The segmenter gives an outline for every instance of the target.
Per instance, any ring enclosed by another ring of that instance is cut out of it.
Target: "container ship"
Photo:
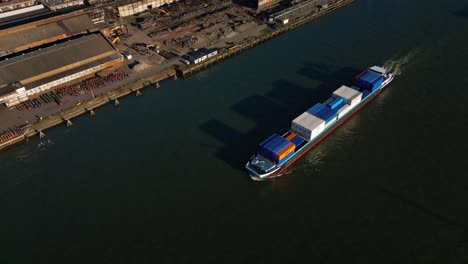
[[[250,158],[245,167],[253,180],[262,180],[281,176],[284,171],[302,156],[310,150],[333,131],[364,106],[371,101],[394,79],[394,75],[388,72],[385,68],[377,66],[373,66],[356,76],[351,87],[344,85],[334,91],[332,97],[327,100],[323,103],[316,104],[293,120],[290,129],[281,136],[277,134],[272,135],[259,144],[258,152]]]

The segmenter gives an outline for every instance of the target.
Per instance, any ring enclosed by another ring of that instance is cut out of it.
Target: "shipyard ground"
[[[62,105],[54,103],[43,104],[39,107],[28,110],[8,109],[3,106],[0,110],[0,131],[14,127],[28,124],[32,126],[24,136],[29,137],[36,135],[48,128],[65,122],[125,95],[131,94],[144,87],[175,76],[177,72],[184,76],[255,45],[288,30],[293,29],[298,26],[347,4],[353,0],[329,1],[316,0],[311,2],[329,3],[330,8],[326,10],[310,9],[306,14],[300,13],[289,17],[291,22],[286,25],[277,24],[270,25],[259,19],[251,9],[229,3],[214,1],[210,4],[200,1],[192,1],[192,4],[198,4],[205,7],[188,15],[180,5],[174,5],[169,11],[171,18],[167,15],[152,11],[137,16],[133,16],[120,21],[126,25],[127,31],[121,35],[115,45],[119,52],[125,52],[132,55],[132,59],[126,61],[126,65],[114,71],[118,73],[123,73],[129,76],[121,80],[107,83],[103,86],[89,91],[82,91],[78,96],[66,96],[61,99]],[[180,60],[181,56],[194,49],[203,47],[218,48],[221,54],[209,61],[196,65],[186,65]],[[22,138],[0,146],[0,150],[24,139]],[[155,24],[143,26],[135,21],[150,21]],[[160,55],[165,52],[165,56]]]

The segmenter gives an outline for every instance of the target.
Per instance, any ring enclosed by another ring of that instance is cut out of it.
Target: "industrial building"
[[[22,51],[31,48],[79,34],[95,30],[95,27],[93,21],[87,14],[80,15],[60,20],[55,19],[51,21],[51,19],[32,23],[25,25],[3,30],[0,30],[0,56],[2,56],[16,52]]]
[[[90,77],[102,70],[121,66],[123,62],[123,56],[116,51],[112,45],[100,33],[95,33],[66,41],[62,41],[58,43],[20,55],[14,57],[6,58],[0,62],[0,103],[3,103],[10,107],[37,95],[42,92]]]
[[[262,10],[260,9],[265,9],[274,5],[278,4],[281,1],[279,0],[258,0],[257,3],[257,9]]]
[[[235,3],[262,11],[265,9],[272,7],[280,3],[282,1],[280,0],[234,0]]]
[[[46,6],[51,10],[55,11],[61,9],[77,6],[84,6],[84,0],[39,0],[39,2]]]
[[[131,2],[121,5],[118,8],[120,18],[121,17],[125,17],[140,13],[151,9],[159,7],[163,5],[172,3],[178,1],[176,0],[139,0],[141,1]]]
[[[6,12],[10,11],[27,7],[32,6],[36,4],[36,0],[11,0],[13,1],[0,2],[0,13]]]
[[[217,49],[213,48],[209,49],[205,48],[202,48],[195,50],[188,53],[187,54],[186,58],[188,59],[186,61],[190,62],[190,64],[197,64],[201,62],[218,54],[218,53]]]

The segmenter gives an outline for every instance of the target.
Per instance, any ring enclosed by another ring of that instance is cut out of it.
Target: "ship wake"
[[[419,50],[418,49],[414,49],[401,57],[395,57],[384,63],[384,68],[388,69],[387,70],[395,75],[401,75],[405,67],[412,61],[413,61],[419,52]]]

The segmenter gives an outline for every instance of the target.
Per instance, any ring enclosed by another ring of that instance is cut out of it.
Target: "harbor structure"
[[[88,32],[91,32],[97,30],[91,18],[86,14],[82,14],[58,20],[51,20],[40,21],[7,29],[0,30],[0,56],[2,56],[22,51],[59,40]]]
[[[132,1],[118,6],[118,10],[120,17],[125,17],[141,13],[154,8],[157,8],[166,4],[170,4],[177,1],[178,0],[141,0],[139,1]]]
[[[112,45],[99,33],[88,35],[54,44],[50,46],[0,61],[0,103],[4,103],[7,107],[11,107],[24,101],[40,93],[59,86],[92,76],[97,72],[114,67],[121,66],[124,60],[122,55],[118,53]]]

